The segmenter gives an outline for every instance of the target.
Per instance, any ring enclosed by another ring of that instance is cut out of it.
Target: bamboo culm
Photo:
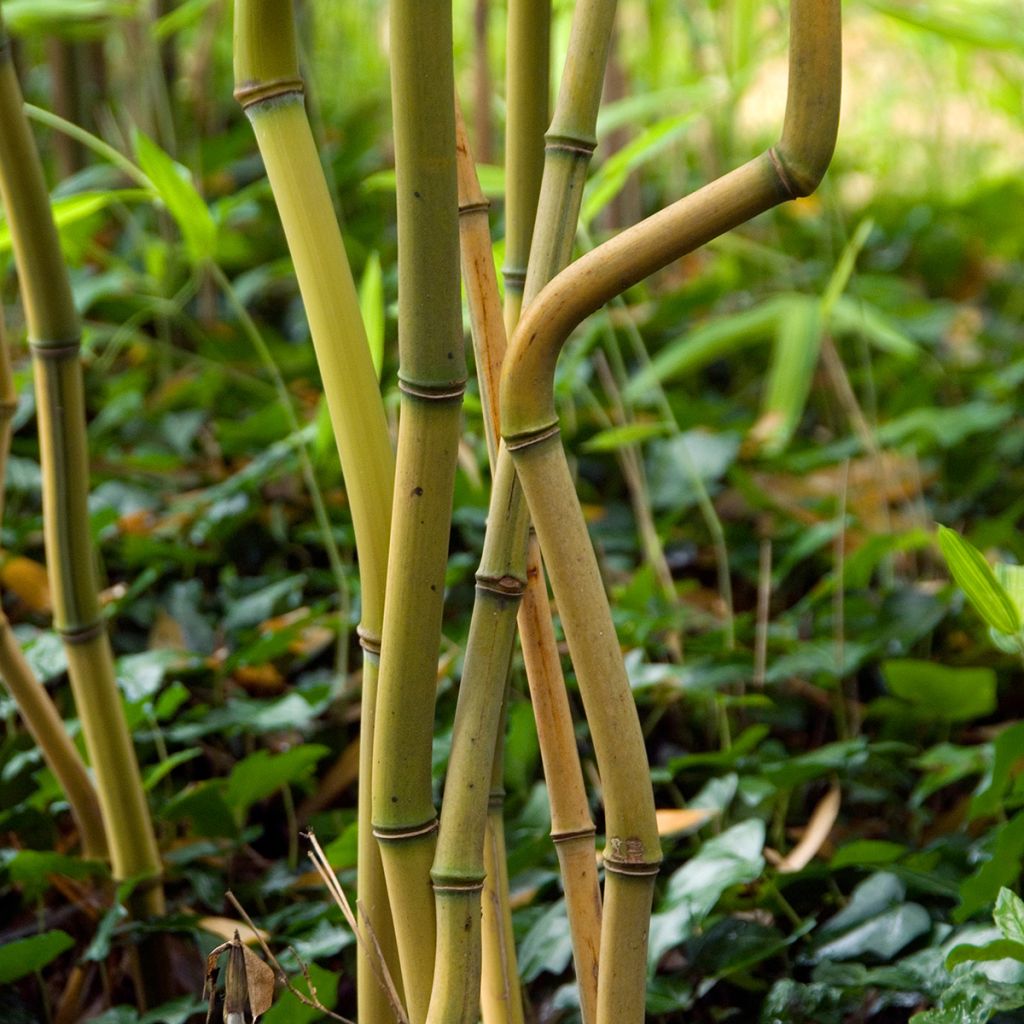
[[[378,663],[383,620],[394,468],[394,458],[353,278],[305,110],[297,54],[292,4],[273,0],[236,0],[235,35],[236,94],[252,124],[280,215],[306,310],[351,509],[359,566],[362,598],[359,637],[364,650],[360,727],[358,899],[393,978],[399,979],[397,952],[381,862],[370,819]],[[366,935],[357,957],[357,990],[361,1018],[371,1022],[390,1018],[390,1005],[369,960],[373,946]]]
[[[97,787],[115,878],[142,878],[132,900],[134,912],[144,917],[160,916],[164,907],[160,859],[137,762],[115,679],[113,658],[98,598],[95,562],[87,511],[88,477],[84,400],[79,359],[80,327],[51,211],[39,156],[26,119],[8,41],[0,25],[0,189],[11,232],[33,358],[42,465],[45,545],[54,601],[54,626],[64,640],[71,683]]]
[[[381,854],[394,918],[408,1013],[412,1024],[425,1020],[434,981],[434,901],[430,878],[438,823],[432,799],[431,753],[437,669],[455,468],[461,429],[461,402],[466,377],[460,298],[451,5],[441,0],[395,0],[390,15],[390,50],[394,120],[398,233],[398,320],[401,404],[396,475],[374,741],[372,819]]]
[[[840,92],[840,0],[792,0],[791,11],[790,86],[782,139],[773,149],[585,255],[551,282],[528,308],[512,340],[502,380],[501,415],[504,436],[515,462],[544,551],[593,736],[605,796],[607,837],[604,861],[607,875],[598,1000],[598,1021],[642,1021],[646,948],[651,888],[659,854],[643,743],[601,579],[559,437],[552,378],[559,350],[573,328],[604,302],[666,264],[776,204],[812,192],[825,171],[835,144]]]

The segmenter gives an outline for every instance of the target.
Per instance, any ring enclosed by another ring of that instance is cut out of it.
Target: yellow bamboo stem
[[[598,996],[598,1022],[642,1021],[647,922],[653,881],[660,855],[643,740],[597,564],[560,441],[553,392],[554,367],[560,348],[573,328],[603,303],[672,260],[784,200],[807,194],[819,183],[833,152],[838,120],[840,81],[840,0],[792,0],[791,11],[790,91],[781,142],[768,152],[592,251],[557,276],[527,309],[512,340],[501,384],[501,414],[503,433],[516,465],[549,565],[554,591],[577,673],[598,760],[606,806],[607,840],[604,858],[607,875]]]
[[[361,1019],[371,1024],[391,1019],[390,1002],[377,981],[369,951],[379,947],[394,979],[399,979],[397,951],[378,845],[373,837],[370,812],[379,651],[383,626],[394,460],[353,278],[303,103],[303,84],[299,75],[292,4],[273,0],[237,0],[235,27],[235,91],[253,127],[282,222],[308,318],[350,505],[360,568],[361,598],[360,639],[364,652],[360,731],[358,898],[377,942],[362,941],[357,956],[357,989]]]

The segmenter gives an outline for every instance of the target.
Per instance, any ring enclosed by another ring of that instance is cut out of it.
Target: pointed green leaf
[[[1018,944],[1024,948],[1024,901],[1009,889],[1004,887],[999,891],[994,912],[994,920],[1006,939]]]
[[[215,248],[217,228],[207,205],[194,186],[188,169],[177,163],[154,142],[140,132],[136,132],[134,141],[137,159],[142,170],[151,181],[160,200],[174,219],[182,235],[190,260],[195,264],[201,264],[212,258]]]
[[[989,625],[1003,633],[1016,634],[1021,628],[1021,616],[1011,597],[1000,583],[982,554],[969,542],[954,531],[940,524],[938,531],[938,543],[951,574],[975,609]]]
[[[990,714],[996,707],[996,678],[993,670],[986,668],[954,668],[919,659],[895,659],[883,662],[882,668],[887,687],[894,695],[915,705],[931,715],[950,721],[967,721]]]
[[[45,966],[61,954],[74,945],[74,940],[65,931],[53,930],[21,940],[7,943],[0,947],[0,983],[8,983],[31,974]]]

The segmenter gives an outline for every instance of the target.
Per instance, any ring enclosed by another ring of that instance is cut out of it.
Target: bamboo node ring
[[[777,152],[777,148],[773,146],[768,149],[768,155],[783,187],[787,193],[790,199],[798,198],[800,194],[799,190],[795,187],[791,179],[780,154]]]
[[[439,823],[436,816],[423,824],[407,827],[395,827],[373,826],[371,831],[376,839],[386,842],[395,842],[409,839],[413,839],[429,835],[437,831],[439,827]]]
[[[304,94],[304,81],[297,77],[284,77],[265,81],[244,83],[235,89],[233,95],[243,109],[270,100],[293,94]]]
[[[66,644],[73,645],[80,645],[85,644],[102,635],[106,627],[106,622],[102,619],[83,627],[60,627],[56,630]]]
[[[556,151],[582,155],[589,158],[593,153],[596,147],[596,140],[571,136],[554,134],[546,134],[545,139],[545,149],[549,151]]]
[[[381,652],[381,640],[380,636],[367,630],[363,627],[359,626],[356,631],[360,646],[367,653],[379,655]]]
[[[465,392],[466,383],[465,379],[443,384],[436,384],[412,382],[399,377],[398,382],[399,389],[402,393],[411,397],[428,401],[461,401]]]
[[[587,826],[589,827],[559,832],[552,832],[550,836],[553,843],[558,844],[566,843],[578,839],[589,839],[596,835],[596,829],[594,825]]]
[[[633,863],[611,860],[604,858],[604,866],[606,871],[623,876],[638,877],[654,877],[660,873],[660,863]]]
[[[488,212],[490,208],[490,202],[486,198],[480,201],[470,202],[464,204],[460,204],[458,210],[460,216],[463,216],[478,212]]]
[[[497,577],[478,573],[475,578],[476,588],[503,597],[520,598],[524,592],[526,587],[526,581],[512,574],[507,574]]]
[[[509,452],[516,452],[541,443],[560,434],[560,425],[556,423],[540,430],[523,435],[504,438],[506,447]]]
[[[435,893],[442,893],[446,892],[455,893],[463,893],[470,894],[483,891],[485,881],[481,881],[432,883],[432,888]]]
[[[526,276],[526,271],[520,268],[513,268],[503,267],[502,273],[505,283],[507,289],[520,290],[525,286]]]
[[[81,343],[77,340],[69,342],[51,342],[39,339],[30,340],[30,348],[33,355],[38,357],[57,361],[65,359],[78,358],[80,354]]]

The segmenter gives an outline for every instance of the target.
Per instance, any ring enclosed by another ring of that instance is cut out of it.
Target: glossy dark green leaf
[[[886,684],[891,693],[907,701],[929,715],[951,721],[968,721],[991,714],[996,705],[996,674],[991,668],[956,668],[918,659],[890,659],[881,664]]]

